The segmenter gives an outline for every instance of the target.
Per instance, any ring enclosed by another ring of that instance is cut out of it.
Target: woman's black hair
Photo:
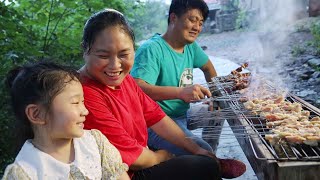
[[[112,27],[120,27],[131,39],[133,44],[134,44],[135,38],[134,33],[133,31],[124,17],[121,13],[115,10],[111,9],[107,9],[96,13],[91,16],[87,21],[84,27],[82,41],[81,45],[83,49],[84,53],[85,53],[89,54],[94,43],[96,38],[100,32],[107,28]]]
[[[193,9],[197,9],[201,12],[205,22],[206,18],[207,19],[209,12],[209,10],[207,4],[202,0],[172,0],[172,2],[169,9],[168,24],[170,23],[170,14],[173,13],[180,17],[188,11]]]
[[[23,66],[15,68],[10,71],[7,76],[6,83],[9,89],[11,97],[11,103],[14,114],[16,118],[16,122],[15,124],[17,132],[17,145],[16,150],[19,150],[25,141],[25,140],[34,138],[34,134],[30,123],[25,112],[25,108],[30,104],[36,104],[40,105],[44,107],[47,113],[50,109],[52,101],[64,88],[68,82],[73,81],[79,81],[79,79],[77,71],[70,67],[58,65],[52,62],[44,61],[38,61],[40,62],[27,64]]]

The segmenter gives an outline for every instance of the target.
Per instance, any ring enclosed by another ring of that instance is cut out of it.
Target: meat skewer
[[[232,71],[231,70],[231,74],[235,75],[241,72],[242,72],[242,70],[248,67],[248,63],[245,63],[243,64],[239,67],[236,69]]]

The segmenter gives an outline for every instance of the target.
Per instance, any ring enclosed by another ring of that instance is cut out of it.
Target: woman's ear
[[[29,104],[25,109],[25,111],[26,115],[31,123],[37,125],[44,125],[46,123],[44,114],[45,113],[41,112],[41,107],[39,105],[33,104]]]

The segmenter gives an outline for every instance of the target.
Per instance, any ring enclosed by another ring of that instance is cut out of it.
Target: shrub
[[[311,32],[314,38],[313,43],[313,44],[316,49],[317,56],[318,55],[320,55],[320,23],[318,22],[319,23],[314,23],[311,27]]]
[[[302,47],[298,45],[297,45],[293,47],[291,52],[294,57],[296,57],[305,53],[306,51],[307,50]]]

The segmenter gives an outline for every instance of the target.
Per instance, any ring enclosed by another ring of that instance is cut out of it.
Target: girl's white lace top
[[[31,142],[31,140],[27,140],[23,146],[15,160],[15,162],[7,167],[3,177],[4,180],[9,179],[41,179],[56,180],[75,179],[79,180],[86,179],[118,179],[124,172],[128,170],[128,166],[122,162],[121,156],[119,152],[107,139],[99,130],[85,130],[84,135],[80,138],[74,138],[75,160],[70,165],[59,161],[36,148]]]

